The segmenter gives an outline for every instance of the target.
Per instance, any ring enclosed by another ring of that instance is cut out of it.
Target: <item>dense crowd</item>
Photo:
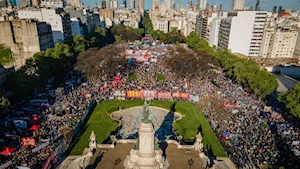
[[[8,161],[12,161],[11,169],[17,166],[26,166],[34,169],[38,169],[42,168],[47,159],[53,152],[57,146],[66,140],[66,147],[71,142],[73,131],[81,118],[87,111],[88,107],[93,100],[99,102],[102,100],[115,99],[115,91],[140,90],[155,90],[159,92],[181,92],[199,96],[200,100],[212,96],[222,99],[231,104],[239,104],[234,110],[239,111],[236,113],[230,113],[224,114],[216,109],[223,104],[215,104],[213,101],[203,107],[204,112],[221,141],[221,136],[224,131],[230,133],[230,137],[222,140],[225,149],[231,159],[238,167],[249,166],[255,166],[259,168],[267,164],[274,166],[284,165],[293,168],[300,168],[299,161],[290,150],[299,150],[299,142],[296,144],[300,139],[299,129],[283,119],[276,111],[271,108],[266,106],[264,102],[228,79],[222,71],[218,70],[211,71],[207,77],[197,77],[193,79],[181,79],[169,68],[165,64],[164,59],[169,57],[169,51],[177,47],[173,45],[161,45],[148,43],[141,46],[135,46],[127,44],[121,46],[124,50],[129,49],[135,51],[146,50],[151,51],[155,61],[151,62],[134,62],[129,64],[120,72],[116,72],[115,76],[122,78],[116,82],[115,78],[109,76],[105,76],[101,79],[89,79],[84,83],[82,83],[82,78],[79,73],[72,71],[66,75],[66,83],[61,93],[57,92],[54,99],[48,94],[41,96],[48,99],[50,103],[53,103],[50,107],[30,107],[30,111],[24,113],[22,116],[32,116],[32,112],[41,117],[36,123],[42,127],[35,131],[30,131],[26,129],[4,127],[0,132],[1,136],[9,135],[16,135],[20,138],[26,137],[30,137],[34,138],[38,146],[44,143],[48,139],[49,144],[44,148],[34,153],[31,152],[34,147],[28,146],[21,146],[17,140],[11,142],[9,146],[18,148],[10,156],[0,157],[2,164]],[[163,74],[166,80],[157,80],[155,74]],[[129,75],[133,73],[137,74],[137,80],[129,80]],[[15,112],[20,109],[20,105],[14,105],[11,111]]]

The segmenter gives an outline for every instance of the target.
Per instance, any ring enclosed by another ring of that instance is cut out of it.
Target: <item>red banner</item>
[[[50,169],[52,165],[49,163],[53,160],[55,164],[56,162],[56,154],[57,153],[53,152],[50,157],[49,156],[46,162],[43,167],[43,169]]]
[[[157,98],[160,99],[172,99],[172,93],[170,92],[158,92],[157,95],[158,95]]]
[[[126,93],[126,97],[129,98],[141,98],[141,92],[139,91],[127,91]]]
[[[141,90],[141,97],[145,99],[152,99],[157,98],[157,91],[153,90]]]
[[[175,98],[177,98],[188,99],[189,97],[189,95],[185,93],[173,93],[173,95],[171,95]]]
[[[25,146],[36,146],[36,143],[34,139],[32,138],[22,138],[21,141],[22,141],[22,145]]]

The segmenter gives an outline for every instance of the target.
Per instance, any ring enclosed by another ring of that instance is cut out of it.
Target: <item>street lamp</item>
[[[189,168],[191,169],[191,167],[194,163],[194,160],[191,158],[192,159],[188,160],[188,164],[190,167]]]

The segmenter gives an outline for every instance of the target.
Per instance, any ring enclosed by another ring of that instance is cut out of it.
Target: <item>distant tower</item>
[[[261,9],[257,9],[260,8],[260,0],[257,0],[256,6],[255,7],[255,11],[259,11]]]
[[[279,6],[278,11],[278,13],[281,13],[282,11],[282,6]]]
[[[199,6],[200,10],[204,10],[206,6],[207,1],[205,0],[200,0],[200,2]]]
[[[206,8],[204,9],[209,10],[210,8],[210,4],[208,3],[206,3]]]
[[[170,0],[164,0],[164,1],[166,8],[166,9],[170,9],[171,8],[171,4]]]
[[[16,0],[11,0],[9,1],[12,6],[17,6]]]
[[[123,4],[125,7],[126,8],[127,8],[127,4],[126,0],[123,0]]]
[[[245,0],[233,0],[232,6],[232,10],[234,11],[239,10],[244,10],[245,2]]]
[[[6,7],[8,5],[7,0],[0,0],[0,7]]]
[[[272,12],[275,13],[276,13],[277,9],[277,6],[273,6],[273,8]]]
[[[223,3],[222,5],[221,3],[219,10],[219,11],[223,11],[224,9]]]
[[[135,9],[135,0],[130,0],[130,7],[131,9]]]
[[[182,3],[180,1],[178,4],[178,8],[179,12],[182,7]]]
[[[136,8],[138,8],[143,15],[144,12],[144,8],[145,10],[144,5],[144,0],[137,0]]]
[[[104,0],[102,0],[101,7],[102,9],[106,9],[106,1]]]

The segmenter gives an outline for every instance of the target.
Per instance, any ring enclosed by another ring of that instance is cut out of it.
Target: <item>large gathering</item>
[[[166,63],[166,59],[170,58],[176,49],[189,50],[187,46],[169,45],[162,44],[149,38],[144,39],[133,43],[124,43],[116,46],[122,50],[118,55],[126,57],[126,64],[113,74],[107,74],[101,78],[94,77],[89,75],[85,77],[84,72],[71,69],[64,77],[65,83],[56,88],[52,85],[53,81],[49,80],[43,91],[32,98],[14,105],[8,110],[10,114],[1,126],[1,141],[5,144],[5,148],[1,153],[1,168],[14,168],[22,166],[34,169],[49,168],[54,167],[61,158],[78,130],[78,124],[82,123],[81,119],[88,113],[91,105],[106,100],[145,99],[181,101],[187,101],[197,105],[203,112],[228,156],[238,168],[254,166],[262,169],[266,164],[272,168],[284,165],[290,168],[299,168],[300,131],[292,122],[284,120],[281,109],[268,106],[267,103],[228,78],[221,68],[211,66],[204,75],[187,79],[177,74]],[[157,77],[158,74],[164,76],[160,81]],[[134,74],[135,78],[131,78]]]

